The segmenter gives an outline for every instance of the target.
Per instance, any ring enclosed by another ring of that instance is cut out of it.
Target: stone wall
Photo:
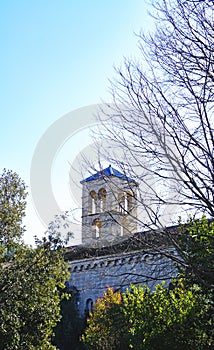
[[[156,253],[143,251],[134,251],[136,252],[123,253],[95,258],[81,259],[70,262],[70,267],[71,277],[69,281],[69,286],[77,291],[77,308],[80,316],[83,316],[90,309],[97,299],[98,297],[102,297],[104,292],[108,286],[112,287],[117,290],[125,291],[131,283],[136,285],[146,283],[152,289],[159,281],[168,280],[171,276],[175,274],[175,268],[171,260],[165,257],[164,252],[160,253]],[[169,254],[174,254],[172,248]]]

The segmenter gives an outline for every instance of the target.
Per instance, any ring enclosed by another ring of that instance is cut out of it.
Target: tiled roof
[[[113,176],[127,181],[136,183],[136,181],[130,178],[123,174],[119,171],[114,168],[110,165],[107,168],[97,172],[97,173],[94,174],[79,182],[83,183],[95,180],[102,178]]]

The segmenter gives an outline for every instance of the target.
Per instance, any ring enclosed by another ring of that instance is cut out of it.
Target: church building
[[[171,260],[167,259],[166,248],[172,254],[174,249],[166,246],[165,242],[158,242],[158,248],[154,251],[149,243],[151,240],[158,239],[158,233],[154,239],[154,232],[138,232],[138,185],[135,180],[128,177],[124,174],[115,169],[111,165],[105,169],[101,170],[81,181],[82,187],[82,244],[77,246],[70,247],[66,255],[66,257],[69,262],[71,276],[68,282],[69,287],[75,292],[76,298],[76,305],[80,316],[84,316],[92,307],[98,298],[103,296],[104,292],[108,286],[112,287],[116,290],[126,291],[130,284],[146,284],[153,288],[157,281],[166,280],[172,276],[172,272],[175,268]]]

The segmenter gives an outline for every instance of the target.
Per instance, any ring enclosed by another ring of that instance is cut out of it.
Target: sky
[[[81,151],[85,147],[91,142],[88,130],[92,120],[87,121],[86,115],[93,112],[94,107],[89,107],[110,99],[109,90],[109,80],[115,77],[114,67],[121,66],[124,57],[139,57],[137,33],[142,29],[146,31],[152,27],[152,20],[148,13],[147,1],[141,0],[63,0],[59,1],[53,0],[1,0],[0,5],[0,38],[1,44],[0,67],[0,105],[1,117],[0,140],[0,160],[1,168],[11,169],[18,173],[25,182],[29,193],[28,198],[25,241],[32,244],[34,235],[41,236],[47,228],[47,219],[43,217],[42,208],[54,205],[50,202],[53,198],[49,198],[49,204],[46,200],[48,196],[42,185],[50,154],[54,153],[49,176],[47,177],[57,206],[62,210],[79,207],[74,201],[68,188],[69,166]],[[34,200],[36,188],[42,193],[39,200]],[[80,192],[75,195],[79,196]],[[43,202],[40,206],[43,197]]]

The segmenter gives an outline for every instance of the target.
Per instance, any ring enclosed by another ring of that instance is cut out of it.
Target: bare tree
[[[113,106],[109,104],[109,110],[101,120],[103,129],[101,131],[102,139],[106,139],[108,146],[108,159],[141,184],[138,195],[139,207],[143,208],[144,215],[138,216],[140,228],[165,226],[161,218],[174,216],[177,220],[182,208],[186,214],[190,209],[192,214],[205,213],[212,218],[214,214],[214,161],[213,157],[214,149],[214,115],[213,111],[214,105],[214,2],[206,0],[202,1],[186,0],[159,0],[153,2],[154,9],[153,16],[156,22],[156,29],[154,34],[146,35],[139,33],[139,48],[142,56],[142,60],[125,59],[123,67],[117,69],[117,78],[111,83],[111,91],[113,98]],[[99,143],[99,153],[107,156],[106,142],[102,153]]]
[[[200,224],[194,232],[200,236],[198,241],[192,234],[192,242],[187,241],[189,248],[182,245],[176,227],[166,228],[166,226],[177,224],[180,215],[185,221],[190,214],[194,217],[200,217],[205,213],[212,221],[214,214],[214,112],[214,2],[206,0],[202,1],[186,0],[154,0],[153,14],[156,24],[156,29],[153,34],[145,35],[141,32],[138,36],[141,60],[125,59],[122,67],[116,69],[117,77],[111,84],[112,104],[107,104],[105,109],[101,110],[99,115],[101,127],[98,132],[98,146],[100,159],[106,159],[122,171],[127,178],[127,187],[130,183],[129,193],[138,203],[138,213],[125,207],[118,196],[121,188],[115,191],[114,177],[105,177],[108,188],[113,189],[121,216],[128,214],[138,222],[138,233],[126,240],[133,250],[138,248],[161,254],[183,268],[187,269],[205,285],[213,286],[213,282],[204,277],[210,275],[212,270],[206,271],[207,261],[200,266],[188,257],[193,245],[200,252],[206,251],[210,260],[210,250],[211,234],[207,228],[206,245],[200,238],[204,229],[200,230]],[[133,179],[138,185],[138,191],[133,191],[129,179]],[[181,230],[188,235],[191,230],[185,228]],[[121,250],[124,242],[118,240]],[[101,165],[99,169],[93,168],[92,172],[103,169]],[[172,250],[165,249],[167,244]],[[202,246],[197,246],[200,240]]]

